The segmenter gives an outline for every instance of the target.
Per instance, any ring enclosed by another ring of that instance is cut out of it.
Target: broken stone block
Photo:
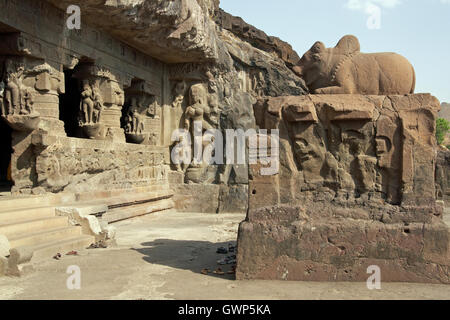
[[[219,204],[219,213],[243,213],[247,212],[248,204],[248,185],[233,185],[229,186],[225,185],[220,185]]]
[[[10,244],[6,236],[2,235],[0,235],[0,257],[5,257],[9,255],[10,249],[11,249]]]
[[[83,234],[91,235],[95,237],[96,242],[114,242],[115,232],[115,228],[106,223],[102,223],[97,217],[102,215],[108,211],[108,206],[104,205],[80,205],[82,206],[64,207],[60,207],[56,208],[56,214],[69,217],[70,224],[81,226]]]

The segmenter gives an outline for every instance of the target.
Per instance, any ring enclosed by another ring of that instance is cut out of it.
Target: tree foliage
[[[445,119],[441,118],[438,118],[437,120],[436,135],[437,141],[439,145],[443,144],[445,140],[445,138],[447,134],[450,129],[450,122]]]

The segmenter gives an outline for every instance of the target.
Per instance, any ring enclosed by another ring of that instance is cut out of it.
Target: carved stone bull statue
[[[369,54],[361,53],[359,40],[355,36],[347,35],[342,38],[335,48],[326,48],[322,42],[316,42],[309,51],[305,53],[297,65],[293,69],[295,73],[304,79],[311,93],[320,94],[356,94],[379,95],[397,94],[401,95],[414,93],[416,78],[414,69],[410,62],[402,56],[395,53],[375,53]]]

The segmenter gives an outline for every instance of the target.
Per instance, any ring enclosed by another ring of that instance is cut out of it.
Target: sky
[[[328,47],[334,47],[342,36],[352,34],[359,38],[362,52],[396,52],[405,56],[415,67],[417,79],[416,93],[431,93],[442,102],[450,102],[450,0],[221,0],[221,8],[233,15],[242,17],[245,21],[272,36],[276,36],[292,45],[301,57],[316,41],[322,41]]]

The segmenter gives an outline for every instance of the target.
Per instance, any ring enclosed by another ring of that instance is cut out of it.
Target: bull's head
[[[293,68],[296,74],[301,77],[305,80],[307,86],[315,82],[319,75],[323,64],[322,54],[326,51],[325,45],[319,41],[312,46],[310,50],[306,52],[300,60],[298,64]]]
[[[330,57],[333,55],[347,55],[360,51],[360,45],[358,40],[355,36],[347,35],[342,38],[338,43],[335,48],[326,48],[324,44],[318,40],[303,56],[295,67],[293,67],[293,71],[299,76],[304,79],[306,84],[310,89],[314,89],[313,83],[320,79],[327,76],[324,72],[328,69],[326,64],[330,62]]]

